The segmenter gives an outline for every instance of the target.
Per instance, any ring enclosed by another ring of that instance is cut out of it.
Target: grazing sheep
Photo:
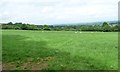
[[[82,33],[81,31],[80,33]]]
[[[75,33],[77,33],[76,31]]]

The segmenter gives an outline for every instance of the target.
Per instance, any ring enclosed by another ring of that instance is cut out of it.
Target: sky
[[[0,0],[0,23],[4,23],[11,22],[15,23],[16,22],[30,23],[33,24],[56,24],[77,23],[94,22],[105,21],[109,21],[118,20],[118,4],[119,0]]]

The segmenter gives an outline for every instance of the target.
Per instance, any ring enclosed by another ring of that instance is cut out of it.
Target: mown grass
[[[114,70],[118,68],[118,36],[116,32],[105,32],[107,33],[99,32],[93,32],[95,33],[88,32],[84,32],[80,33],[80,32],[75,33],[74,31],[49,31],[51,32],[44,31],[46,32],[38,31],[32,31],[14,30],[3,30],[2,33],[2,52],[3,62],[4,68],[2,69],[38,69],[57,70],[101,70]]]

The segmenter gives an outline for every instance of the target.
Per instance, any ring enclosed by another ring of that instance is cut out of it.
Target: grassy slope
[[[29,60],[36,63],[40,62],[40,64],[45,62],[48,65],[43,68],[44,69],[56,69],[54,70],[63,69],[77,69],[77,70],[81,69],[85,70],[86,69],[117,69],[118,45],[117,33],[107,32],[109,33],[103,33],[99,32],[93,33],[84,32],[84,33],[67,32],[61,32],[63,31],[57,32],[53,31],[49,32],[33,31],[26,31],[4,30],[2,36],[3,34],[3,63],[5,63],[5,64],[14,62],[18,70],[19,69],[25,69],[24,66],[22,67],[23,64],[28,62]],[[29,69],[28,65],[26,69]],[[8,68],[9,70],[9,67]]]

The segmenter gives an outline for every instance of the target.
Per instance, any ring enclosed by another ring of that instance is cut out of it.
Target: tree
[[[10,22],[8,24],[12,25],[14,23]]]
[[[104,22],[102,26],[103,27],[110,25],[106,22]]]
[[[25,24],[22,24],[21,29],[23,30],[27,30],[28,28],[29,27]]]
[[[109,24],[110,23],[104,22],[102,26],[104,32],[105,31],[106,32],[110,31],[110,27],[111,28]]]
[[[29,25],[27,26],[29,30],[37,30],[38,29],[36,25]]]
[[[50,30],[49,26],[45,24],[43,27],[43,30],[48,30],[49,31]]]
[[[94,25],[94,30],[97,31],[102,31],[102,27],[99,25]]]

